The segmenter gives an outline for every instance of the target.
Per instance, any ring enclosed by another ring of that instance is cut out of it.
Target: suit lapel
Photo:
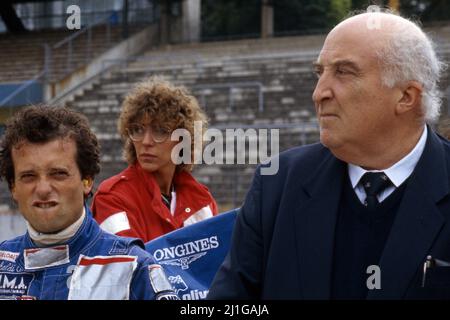
[[[423,154],[417,165],[414,174],[410,177],[398,212],[387,241],[380,261],[381,281],[381,290],[369,290],[368,299],[400,299],[404,296],[416,273],[422,266],[429,251],[445,221],[436,203],[449,193],[447,162],[442,145],[435,134],[429,129],[427,143]]]
[[[406,188],[403,200],[392,228],[380,261],[381,279],[381,290],[375,290],[369,291],[368,299],[401,299],[418,269],[422,266],[429,249],[443,224],[444,220],[441,214],[434,203],[423,196],[424,190],[420,187],[416,181],[411,181],[410,185]]]
[[[328,299],[330,295],[331,277],[331,272],[333,256],[335,227],[342,187],[343,174],[345,171],[345,164],[330,154],[325,160],[317,169],[316,174],[313,174],[311,180],[304,184],[303,188],[306,194],[306,199],[303,197],[296,206],[294,214],[295,228],[297,243],[297,250],[299,259],[300,279],[304,298],[309,299]]]

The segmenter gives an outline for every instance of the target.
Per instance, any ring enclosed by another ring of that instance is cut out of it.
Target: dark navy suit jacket
[[[244,204],[238,215],[232,237],[231,249],[215,277],[209,293],[208,299],[330,299],[335,229],[344,175],[348,174],[346,164],[338,159],[320,143],[292,149],[281,154],[279,172],[275,175],[261,175],[258,168]],[[381,272],[381,289],[369,290],[368,299],[399,299],[450,298],[450,268],[436,268],[428,271],[426,285],[422,288],[423,265],[428,254],[435,258],[450,261],[450,142],[429,130],[425,149],[413,173],[408,180],[404,195],[384,248],[379,265]]]

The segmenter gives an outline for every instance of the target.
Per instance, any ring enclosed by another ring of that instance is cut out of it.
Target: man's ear
[[[83,184],[84,194],[86,196],[88,196],[92,190],[93,186],[93,179],[89,177],[82,179]]]
[[[401,96],[397,103],[396,110],[396,114],[403,114],[407,112],[416,110],[422,112],[421,108],[421,104],[423,88],[422,84],[416,81],[408,81],[402,88]]]

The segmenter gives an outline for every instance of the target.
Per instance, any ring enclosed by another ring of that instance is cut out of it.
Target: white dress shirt
[[[362,204],[366,198],[366,194],[364,188],[359,182],[362,176],[367,172],[384,172],[393,184],[378,194],[377,197],[380,203],[386,199],[391,194],[411,175],[421,156],[424,150],[427,138],[427,127],[425,126],[422,134],[418,142],[411,152],[389,168],[384,170],[366,170],[354,164],[348,163],[348,172],[352,186]]]

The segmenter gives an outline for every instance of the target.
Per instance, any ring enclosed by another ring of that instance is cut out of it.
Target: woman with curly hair
[[[190,173],[193,167],[192,162],[188,163],[175,164],[171,157],[172,149],[180,142],[171,140],[171,133],[177,129],[185,129],[191,136],[191,154],[193,155],[194,122],[201,123],[203,129],[206,129],[206,116],[200,108],[196,99],[183,87],[178,87],[160,79],[154,78],[137,85],[127,96],[124,101],[118,123],[119,131],[124,142],[124,155],[129,165],[125,170],[101,183],[93,199],[92,210],[94,217],[103,229],[117,235],[140,238],[145,242],[179,228],[205,219],[217,214],[217,205],[207,188],[198,182]]]

